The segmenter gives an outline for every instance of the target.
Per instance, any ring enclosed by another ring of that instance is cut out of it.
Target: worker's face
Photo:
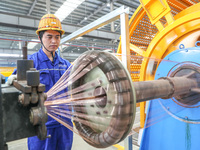
[[[50,51],[53,52],[54,52],[58,49],[60,42],[60,33],[56,31],[52,30],[48,30],[44,32],[42,39],[43,45],[47,48],[45,49],[43,46],[43,50],[46,50],[46,49]]]

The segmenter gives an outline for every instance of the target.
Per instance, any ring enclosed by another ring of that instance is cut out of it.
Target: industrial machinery
[[[90,103],[82,103],[72,106],[73,114],[71,116],[79,135],[83,137],[85,141],[95,147],[104,148],[112,145],[121,141],[128,136],[134,121],[136,103],[140,102],[141,114],[144,112],[144,101],[151,100],[149,106],[145,122],[145,114],[141,120],[141,125],[144,129],[141,145],[141,150],[180,149],[196,149],[200,146],[198,141],[200,120],[199,117],[199,89],[200,65],[199,58],[200,50],[199,45],[200,13],[198,1],[178,0],[179,1],[169,0],[141,0],[141,4],[134,14],[129,23],[130,29],[130,41],[131,63],[129,67],[131,74],[123,66],[118,58],[106,52],[92,51],[85,53],[76,60],[71,72],[71,77],[72,81],[69,89],[75,90],[80,87],[82,92],[78,91],[79,96],[90,96],[90,98],[83,100],[92,100],[95,98],[99,99]],[[26,86],[20,81],[15,81],[14,85],[24,92],[18,102],[18,96],[21,92],[12,87],[12,90],[1,88],[2,96],[0,103],[0,114],[2,119],[0,122],[0,138],[3,143],[13,140],[29,136],[36,135],[34,131],[39,125],[38,131],[42,134],[42,138],[46,136],[44,127],[46,110],[43,104],[45,98],[44,89],[40,90],[40,85],[31,83],[32,89],[26,92]],[[18,132],[14,135],[9,135],[10,131],[8,124],[12,125],[12,133],[18,130],[16,122],[22,123],[19,132],[23,127],[23,132],[27,131],[27,134],[16,136]],[[38,121],[35,117],[30,117],[40,113],[44,115],[43,120]],[[16,107],[11,113],[5,111],[8,106]],[[31,108],[36,105],[42,108],[42,112]],[[7,121],[17,119],[14,124]],[[87,91],[92,87],[94,89],[92,93]],[[121,53],[120,44],[117,53]],[[96,81],[89,86],[88,86],[91,81]],[[19,121],[22,116],[25,120]],[[19,116],[13,118],[14,114]],[[77,96],[72,94],[72,98]],[[40,100],[36,103],[35,99]],[[23,108],[22,105],[28,105]],[[7,102],[10,98],[9,105]],[[157,118],[157,120],[151,120]]]
[[[176,69],[180,69],[186,67],[196,69],[198,70],[199,43],[195,44],[199,39],[200,20],[199,15],[199,8],[200,4],[199,1],[191,0],[140,0],[141,4],[137,9],[129,21],[130,55],[131,53],[129,66],[133,83],[134,81],[143,81],[154,80],[162,77],[174,75]],[[198,103],[194,106],[190,107],[180,104],[179,101],[168,99],[169,104],[164,104],[158,99],[151,102],[146,107],[148,107],[146,114],[145,112],[145,102],[140,103],[140,110],[141,119],[140,117],[141,128],[144,128],[140,149],[148,150],[173,149],[199,149],[197,134],[199,129],[198,122],[198,110]],[[118,53],[121,53],[121,42],[118,48]],[[184,114],[177,114],[182,112]],[[154,122],[152,118],[155,118]]]
[[[129,133],[132,128],[135,114],[136,102],[140,102],[158,98],[163,98],[162,102],[169,101],[165,99],[173,98],[178,104],[192,108],[199,105],[199,82],[200,72],[198,64],[192,63],[188,64],[184,62],[169,68],[171,72],[166,77],[162,76],[157,80],[153,81],[133,82],[132,83],[130,75],[117,57],[109,53],[97,51],[88,51],[80,56],[74,63],[70,74],[71,82],[70,89],[75,91],[79,87],[79,91],[74,92],[71,97],[77,100],[91,100],[91,103],[81,103],[78,105],[71,104],[73,111],[71,118],[74,122],[80,136],[81,136],[90,144],[95,147],[104,148],[117,143],[124,139]],[[35,128],[39,139],[46,139],[46,131],[45,122],[47,121],[46,116],[46,107],[44,107],[45,94],[42,92],[45,90],[43,85],[39,85],[39,72],[30,69],[30,71],[26,71],[26,81],[22,78],[24,75],[19,74],[23,72],[20,68],[27,70],[32,68],[32,61],[27,61],[21,60],[18,67],[18,80],[14,82],[14,86],[23,92],[19,97],[19,93],[14,87],[2,89],[1,111],[3,115],[2,128],[3,137],[4,141],[10,141],[29,136],[35,135]],[[97,98],[98,100],[92,101],[92,98]],[[20,66],[22,61],[23,67]],[[193,51],[192,54],[197,55]],[[90,91],[92,87],[92,94]],[[76,99],[78,94],[79,98]]]
[[[83,54],[76,60],[72,69],[71,74],[75,81],[71,86],[72,91],[82,87],[82,92],[77,91],[78,94],[71,94],[75,97],[82,94],[83,100],[86,96],[89,101],[91,98],[92,103],[83,103],[79,105],[72,105],[74,111],[72,119],[74,122],[80,136],[81,136],[90,144],[95,147],[102,148],[108,147],[121,141],[127,136],[131,130],[134,121],[135,113],[136,103],[153,99],[160,98],[164,99],[160,102],[167,103],[171,97],[172,99],[181,105],[192,107],[199,105],[199,85],[200,69],[198,65],[191,63],[192,64],[182,63],[172,69],[170,75],[162,76],[158,80],[152,81],[132,82],[130,75],[123,65],[121,64],[120,60],[111,54],[104,52],[94,51],[90,51]],[[94,97],[99,100],[92,101]],[[94,89],[92,93],[90,92],[92,87]],[[93,85],[91,88],[88,83]],[[89,88],[86,88],[86,83]]]
[[[20,139],[37,135],[40,140],[47,138],[47,132],[45,124],[47,120],[47,111],[44,106],[44,102],[46,98],[46,94],[44,93],[45,89],[45,85],[41,84],[40,83],[39,75],[39,71],[36,71],[33,67],[33,60],[26,60],[26,54],[24,60],[17,60],[17,80],[14,80],[13,86],[1,87],[0,92],[0,150],[6,150],[7,148],[6,142],[12,141]]]
[[[126,69],[121,63],[119,59],[113,55],[109,53],[97,51],[88,51],[80,56],[74,63],[70,74],[71,82],[70,89],[75,91],[78,87],[83,89],[72,94],[72,99],[78,95],[80,100],[84,100],[85,96],[90,100],[95,97],[99,99],[88,103],[82,103],[77,106],[77,105],[70,104],[73,109],[73,114],[71,118],[74,122],[79,134],[90,144],[95,147],[104,148],[117,143],[124,139],[129,133],[132,128],[134,121],[136,102],[141,102],[156,98],[163,98],[163,101],[168,101],[166,99],[173,97],[178,103],[191,107],[198,105],[199,101],[199,82],[200,72],[199,67],[195,64],[186,65],[185,63],[173,69],[168,77],[162,77],[154,81],[132,82],[130,75]],[[45,94],[42,92],[45,90],[43,85],[39,85],[39,73],[31,69],[30,71],[26,71],[26,81],[21,77],[25,76],[19,73],[25,72],[19,69],[20,68],[28,70],[32,67],[32,61],[23,60],[18,63],[18,80],[14,82],[14,86],[23,92],[20,96],[20,92],[12,87],[2,89],[2,93],[1,108],[3,113],[2,130],[4,142],[10,141],[35,135],[35,129],[37,130],[37,134],[40,139],[46,139],[46,130],[45,125],[47,112],[44,106]],[[90,83],[97,79],[98,83],[94,82]],[[92,87],[92,93],[88,92]],[[84,87],[86,83],[89,88]],[[22,61],[23,67],[20,66]],[[90,87],[88,83],[92,85]],[[96,115],[96,117],[90,117]]]

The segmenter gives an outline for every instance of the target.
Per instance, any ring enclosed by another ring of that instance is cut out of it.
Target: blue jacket
[[[45,92],[49,91],[53,86],[60,78],[69,67],[71,65],[69,61],[66,60],[61,58],[57,53],[55,53],[54,62],[54,63],[50,61],[50,60],[47,56],[44,52],[43,52],[42,47],[39,51],[33,54],[28,56],[28,57],[29,60],[33,60],[34,64],[34,68],[35,68],[40,71],[40,83],[44,84],[46,87],[46,88]],[[48,121],[46,124],[47,128],[53,128],[62,125],[48,115]],[[16,68],[12,74],[16,74],[17,71]],[[70,119],[69,122],[71,123]]]
[[[48,138],[44,140],[40,140],[36,137],[38,136],[30,137],[28,139],[28,149],[31,150],[56,150],[54,149],[61,150],[71,150],[73,138],[73,132],[68,129],[55,120],[49,116],[48,117],[48,122],[46,123],[47,129],[47,135],[51,135],[51,138]],[[46,55],[41,48],[39,51],[29,56],[28,57],[29,60],[33,60],[34,64],[34,68],[35,68],[40,71],[40,83],[45,84],[46,88],[45,92],[47,92],[60,78],[69,67],[71,65],[69,61],[65,60],[60,57],[59,57],[57,53],[55,53],[54,63],[52,63],[48,57]],[[66,120],[72,127],[72,123],[70,119]],[[12,73],[16,74],[17,69]]]
[[[28,138],[28,146],[29,150],[56,150],[54,149],[63,150],[71,150],[73,138],[73,132],[68,129],[55,120],[49,116],[48,117],[48,122],[46,123],[47,129],[47,135],[51,134],[51,138],[48,138],[44,140],[40,140],[36,137],[37,136]],[[58,56],[57,52],[55,55],[54,62],[51,62],[49,58],[47,56],[43,51],[41,48],[39,51],[29,56],[28,55],[28,59],[33,60],[34,64],[34,68],[35,68],[40,71],[40,83],[45,84],[46,88],[46,92],[55,84],[69,67],[71,65],[69,61],[65,60]],[[68,119],[68,124],[72,125],[71,121],[72,120]]]
[[[35,68],[40,71],[40,83],[44,84],[46,87],[46,92],[56,83],[68,68],[71,65],[69,61],[65,60],[60,57],[59,57],[57,53],[55,53],[54,62],[54,63],[50,61],[50,60],[47,56],[44,52],[43,52],[42,47],[39,51],[33,54],[28,56],[28,59],[34,61],[34,68]],[[49,116],[48,117],[48,121],[46,124],[47,128],[51,128],[60,126],[60,123],[59,123],[55,120]],[[53,70],[50,70],[51,69]],[[62,70],[59,70],[60,69]]]

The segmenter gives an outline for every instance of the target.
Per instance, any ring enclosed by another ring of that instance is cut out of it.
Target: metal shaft
[[[137,104],[139,102],[146,101],[158,98],[169,98],[180,95],[184,94],[188,94],[190,93],[192,88],[198,88],[198,84],[195,79],[191,79],[186,77],[165,77],[167,78],[163,78],[156,80],[151,81],[135,82],[134,83],[133,82],[136,93]]]
[[[27,58],[27,41],[25,41],[21,44],[23,44],[22,49],[23,56],[23,60],[26,60]]]

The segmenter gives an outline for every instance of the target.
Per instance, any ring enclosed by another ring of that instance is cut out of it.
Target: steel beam
[[[122,5],[123,5],[127,6],[136,10],[137,8],[140,4],[139,0],[138,2],[133,0],[128,2],[128,1],[121,0],[117,0],[116,2]]]
[[[5,149],[4,146],[5,142],[4,144],[4,131],[3,126],[4,128],[3,123],[3,101],[2,97],[1,82],[1,76],[0,78],[0,149],[3,149],[1,150]]]
[[[99,7],[92,13],[88,16],[87,15],[87,20],[92,17],[94,17],[94,15],[101,11],[105,8],[107,7],[107,3],[104,3],[103,5]],[[77,25],[79,25],[86,21],[84,18],[82,21],[81,19],[81,22]],[[113,0],[113,3],[117,1],[118,0]]]
[[[30,9],[28,14],[27,14],[29,17],[32,12],[38,0],[35,0],[32,5]]]
[[[101,6],[96,10],[88,16],[87,15],[87,20],[92,17],[92,16],[96,14],[108,6],[105,4],[102,6]],[[83,21],[82,19],[79,24],[77,25],[79,25],[86,21],[83,17]]]
[[[92,31],[113,21],[120,18],[120,15],[123,13],[127,13],[128,15],[129,11],[129,8],[127,8],[125,9],[123,5],[122,7],[121,7],[106,15],[87,25],[82,28],[80,28],[80,29],[65,37],[61,40],[61,45],[71,40],[74,40],[76,38],[86,34]]]
[[[130,72],[130,50],[129,41],[130,43],[129,34],[129,21],[128,14],[124,13],[120,15],[122,16],[120,18],[121,30],[121,40],[122,56],[122,61],[125,67],[127,67],[127,68]]]
[[[110,11],[111,13],[114,9],[114,4],[113,0],[110,0]],[[114,21],[112,21],[110,25],[111,25],[111,32],[114,32]]]
[[[48,15],[49,14],[51,13],[50,4],[50,0],[46,0],[46,6]]]
[[[19,16],[15,14],[8,13],[2,12],[0,10],[0,24],[1,26],[12,27],[24,29],[28,29],[33,30],[35,35],[36,35],[35,32],[38,27],[39,21],[39,19],[28,16]],[[84,36],[86,36],[87,37],[100,39],[113,40],[118,40],[120,36],[118,33],[113,33],[100,30],[96,30],[91,32]],[[62,24],[62,27],[66,32],[68,34],[72,33],[82,28],[80,27],[82,26],[78,26],[66,24]],[[21,34],[23,33],[18,33]]]

